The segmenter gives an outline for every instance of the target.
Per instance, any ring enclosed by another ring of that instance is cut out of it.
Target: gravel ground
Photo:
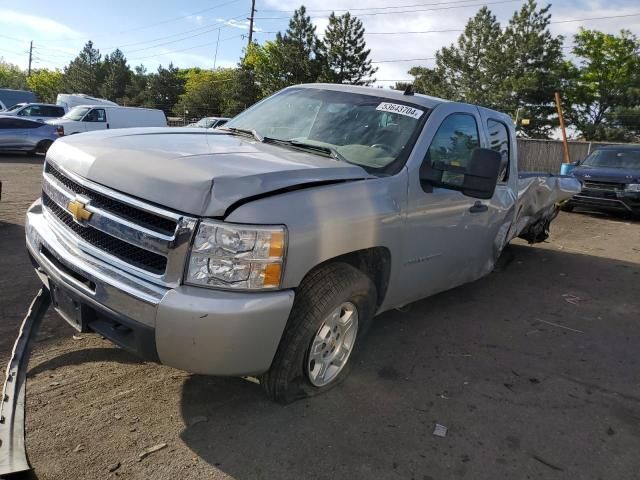
[[[640,469],[640,371],[638,361],[640,334],[640,224],[627,219],[577,213],[561,214],[554,224],[550,241],[531,247],[517,240],[508,248],[498,269],[485,279],[379,316],[347,382],[325,395],[284,407],[268,402],[257,385],[244,380],[203,377],[140,361],[95,335],[73,336],[73,330],[53,313],[46,318],[29,368],[27,446],[38,479],[152,478],[157,479],[417,479],[633,479]],[[0,214],[0,362],[5,364],[23,314],[39,286],[25,253],[23,223],[24,209],[38,196],[42,158],[5,156],[0,157],[0,179],[4,183]],[[445,438],[432,435],[437,423],[449,428]],[[167,444],[140,461],[146,448]]]

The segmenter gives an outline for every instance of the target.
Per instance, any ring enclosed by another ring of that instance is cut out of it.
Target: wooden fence
[[[518,165],[520,171],[537,171],[555,173],[559,173],[561,164],[563,161],[563,146],[561,141],[555,140],[542,140],[526,139],[518,138]],[[570,158],[572,162],[578,160],[584,159],[590,152],[601,146],[609,145],[612,143],[592,142],[568,141],[569,146]]]

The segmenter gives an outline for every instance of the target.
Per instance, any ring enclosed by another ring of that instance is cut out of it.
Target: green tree
[[[501,39],[502,47],[499,77],[501,81],[499,96],[495,104],[499,109],[514,114],[520,108],[520,118],[530,118],[530,125],[517,127],[527,136],[547,138],[557,123],[557,117],[555,113],[554,94],[561,86],[566,67],[562,51],[563,37],[552,35],[548,29],[551,17],[549,12],[550,4],[540,10],[534,0],[528,0],[512,17]]]
[[[328,82],[361,85],[368,85],[374,81],[372,77],[378,69],[372,66],[369,58],[370,50],[366,48],[364,37],[365,31],[361,20],[356,17],[352,17],[349,12],[339,16],[332,12],[329,18],[329,23],[324,36],[324,46],[328,70],[325,75]]]
[[[184,78],[179,75],[179,69],[171,63],[166,69],[160,65],[157,72],[149,75],[148,80],[147,94],[144,102],[146,106],[151,106],[154,108],[162,109],[167,114],[171,112],[172,108],[177,102],[179,97],[184,91]]]
[[[182,116],[188,111],[187,117],[219,116],[227,114],[229,100],[231,96],[231,86],[234,79],[235,68],[220,68],[215,70],[209,70],[193,69],[185,74],[185,84],[183,93],[173,108],[174,115]]]
[[[19,90],[23,89],[26,85],[27,81],[27,76],[18,66],[8,62],[5,62],[0,56],[0,88],[13,88]]]
[[[453,100],[478,104],[494,108],[499,105],[500,95],[499,89],[501,68],[501,28],[495,17],[487,7],[483,7],[467,24],[456,45],[444,47],[436,53],[436,65],[434,69],[424,68],[412,71],[417,75],[415,85],[416,91]]]
[[[128,65],[124,54],[118,48],[109,55],[105,56],[102,68],[103,70],[104,81],[100,87],[100,95],[105,98],[115,101],[121,101],[126,96],[127,88],[131,81],[132,73]]]
[[[69,93],[83,93],[95,96],[99,94],[99,90],[103,80],[101,57],[99,50],[94,48],[92,41],[88,41],[77,57],[64,68],[64,89]]]
[[[58,70],[39,69],[31,72],[33,73],[27,78],[27,85],[28,89],[35,93],[39,101],[47,103],[55,103],[56,101],[57,95],[63,91],[63,73]]]
[[[231,84],[231,93],[226,105],[225,115],[230,116],[234,116],[252,105],[260,99],[260,92],[255,80],[255,72],[253,66],[248,59],[257,46],[253,44],[248,48],[244,58],[242,58],[234,72],[234,80]]]
[[[582,29],[574,37],[573,54],[579,58],[577,65],[570,67],[565,97],[569,106],[567,113],[568,120],[578,129],[587,140],[628,140],[638,133],[638,117],[634,116],[640,109],[639,93],[640,89],[640,40],[629,31],[622,30],[619,35],[607,34],[599,31]]]
[[[317,81],[324,70],[325,60],[322,54],[321,44],[316,34],[316,27],[312,24],[304,6],[301,6],[294,14],[284,35],[278,32],[274,41],[268,41],[261,47],[256,46],[252,53],[249,65],[254,69],[256,82],[263,96],[268,95],[286,86]]]
[[[136,106],[141,106],[146,105],[149,100],[150,95],[149,88],[149,77],[146,69],[143,65],[135,66],[133,73],[131,74],[130,81],[125,90],[125,96],[122,100],[123,105]]]
[[[0,56],[0,88],[24,89],[26,85],[26,74],[16,65],[6,62]]]

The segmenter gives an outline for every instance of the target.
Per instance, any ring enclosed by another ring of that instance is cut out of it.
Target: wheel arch
[[[332,263],[345,263],[354,267],[369,277],[376,288],[377,296],[376,309],[380,308],[384,301],[388,288],[390,278],[391,266],[391,254],[389,248],[382,246],[377,246],[353,251],[334,257],[327,259],[321,263],[316,265],[307,272],[303,279],[306,278],[318,269]]]

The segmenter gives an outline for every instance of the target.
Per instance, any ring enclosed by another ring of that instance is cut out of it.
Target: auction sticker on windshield
[[[405,105],[386,102],[381,102],[376,108],[376,110],[389,112],[411,117],[417,119],[421,117],[424,112],[423,110],[418,109]]]

